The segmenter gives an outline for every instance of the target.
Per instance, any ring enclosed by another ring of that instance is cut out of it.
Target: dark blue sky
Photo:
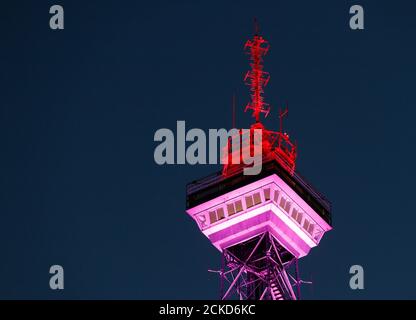
[[[241,111],[250,97],[242,79],[249,66],[243,51],[244,42],[252,35],[252,19],[258,17],[263,35],[272,45],[264,66],[272,75],[264,97],[276,108],[289,100],[290,114],[285,126],[298,145],[298,170],[332,201],[334,228],[300,265],[303,278],[315,283],[303,288],[303,296],[310,299],[415,298],[415,238],[416,213],[413,203],[415,150],[416,5],[410,1],[166,1],[3,1],[0,10],[0,170],[0,298],[97,299],[218,298],[218,278],[206,270],[220,267],[220,256],[185,212],[185,184],[217,170],[219,166],[157,166],[153,158],[155,130],[165,127],[175,129],[177,120],[185,120],[188,128],[230,128],[232,93],[237,95],[237,125],[246,128],[252,119]],[[60,3],[65,8],[65,31],[49,30],[49,6]],[[365,9],[365,31],[349,30],[349,6],[360,3]],[[49,290],[49,266],[59,264],[65,268],[65,289],[60,292]],[[349,267],[354,264],[363,265],[365,272],[365,290],[359,292],[349,289]],[[275,112],[266,122],[267,126],[278,128]]]

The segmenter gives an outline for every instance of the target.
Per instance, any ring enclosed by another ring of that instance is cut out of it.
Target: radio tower
[[[263,57],[268,53],[269,47],[268,42],[260,35],[257,25],[254,37],[246,42],[245,49],[250,56],[251,66],[244,79],[251,91],[251,101],[247,104],[245,111],[251,110],[255,121],[251,129],[262,129],[262,169],[260,175],[243,175],[244,164],[231,164],[233,150],[228,143],[228,162],[223,165],[223,171],[187,184],[187,212],[196,222],[201,231],[222,254],[221,270],[217,271],[220,277],[220,299],[265,300],[291,300],[300,299],[300,285],[305,282],[299,279],[298,260],[308,254],[312,248],[319,244],[325,232],[331,230],[331,206],[328,200],[301,177],[295,169],[297,147],[283,130],[282,119],[287,113],[287,109],[279,113],[280,123],[279,131],[267,130],[260,121],[260,115],[268,116],[271,107],[263,101],[262,93],[270,78],[269,74],[263,70]],[[252,145],[260,142],[251,140]]]

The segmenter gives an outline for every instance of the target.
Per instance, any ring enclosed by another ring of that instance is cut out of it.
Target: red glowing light
[[[269,104],[265,103],[262,95],[264,92],[263,88],[268,84],[270,77],[269,73],[263,70],[263,58],[268,52],[270,46],[266,40],[258,34],[258,27],[256,24],[256,33],[252,39],[247,41],[244,48],[250,56],[250,62],[251,70],[245,75],[244,80],[250,87],[251,96],[251,100],[246,106],[245,111],[252,110],[256,122],[251,126],[251,130],[258,129],[262,129],[262,141],[260,142],[250,138],[250,152],[254,157],[254,144],[262,143],[262,156],[263,162],[272,159],[276,160],[286,171],[293,175],[295,171],[295,165],[297,154],[297,146],[289,138],[288,134],[283,131],[283,117],[289,113],[287,108],[283,111],[279,113],[280,126],[279,131],[275,131],[267,130],[260,121],[260,114],[264,113],[266,118],[270,112],[270,108]],[[242,151],[238,150],[241,154],[236,156],[240,158],[240,164],[233,164],[232,138],[230,138],[227,147],[226,157],[222,172],[223,176],[228,177],[240,172],[244,166],[241,157]],[[243,133],[240,129],[239,133],[241,142]]]
[[[245,111],[249,110],[253,110],[253,115],[258,123],[260,114],[260,113],[264,113],[266,118],[270,111],[270,106],[266,103],[264,101],[262,94],[264,92],[263,88],[268,84],[270,77],[268,72],[263,71],[262,57],[266,55],[269,49],[269,45],[267,41],[257,34],[252,39],[247,41],[244,48],[250,56],[251,64],[250,62],[251,69],[246,74],[244,80],[246,84],[250,86],[251,96],[251,101],[246,105]]]

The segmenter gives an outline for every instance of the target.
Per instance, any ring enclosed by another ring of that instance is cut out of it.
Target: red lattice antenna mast
[[[249,110],[253,110],[253,115],[258,123],[260,119],[260,113],[264,113],[266,118],[270,111],[270,106],[264,102],[262,95],[264,91],[263,89],[267,84],[270,78],[269,73],[263,71],[263,56],[267,54],[269,47],[269,43],[258,34],[259,28],[256,19],[255,21],[255,34],[253,39],[247,41],[244,48],[250,56],[250,62],[251,70],[246,73],[244,80],[250,87],[251,95],[251,101],[246,105],[245,111]]]

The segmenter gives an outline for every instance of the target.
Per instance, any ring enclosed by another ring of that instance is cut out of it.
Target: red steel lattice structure
[[[269,49],[269,44],[264,38],[256,34],[253,39],[247,41],[244,48],[250,56],[251,64],[250,62],[251,69],[246,74],[244,80],[246,84],[250,86],[251,96],[251,101],[246,105],[245,111],[249,110],[253,110],[253,115],[258,123],[260,119],[260,113],[264,113],[266,118],[270,111],[270,106],[266,103],[264,101],[262,94],[264,91],[263,89],[267,84],[270,78],[270,76],[268,72],[263,71],[262,57],[266,55]]]
[[[262,152],[263,162],[274,159],[286,170],[291,174],[294,174],[297,154],[297,145],[291,141],[288,134],[283,132],[282,123],[282,119],[287,113],[287,108],[284,112],[279,113],[280,125],[279,131],[267,130],[261,122],[259,117],[262,113],[267,117],[270,112],[270,105],[265,102],[263,96],[264,88],[268,83],[270,79],[270,74],[264,71],[263,58],[268,52],[270,47],[269,43],[263,37],[258,34],[258,28],[256,25],[256,33],[253,37],[245,43],[244,49],[250,56],[250,63],[251,69],[246,74],[244,78],[245,83],[250,87],[251,97],[251,101],[245,106],[245,112],[251,109],[256,122],[251,127],[252,130],[257,129],[262,129],[262,138],[260,142],[250,138],[250,144],[251,155],[254,151],[253,144],[262,143]],[[227,159],[222,161],[224,164],[222,172],[224,176],[230,176],[239,173],[243,168],[241,156],[242,150],[232,151],[232,137],[227,145],[228,150],[224,154]],[[232,159],[240,158],[240,163],[236,164],[232,162]],[[236,158],[233,152],[239,152]],[[240,130],[240,141],[242,134]]]

